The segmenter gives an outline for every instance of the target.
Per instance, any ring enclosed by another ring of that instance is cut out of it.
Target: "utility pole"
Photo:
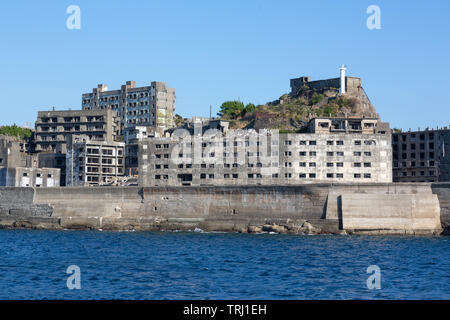
[[[210,116],[209,117],[211,122],[212,118],[212,106],[210,103]]]

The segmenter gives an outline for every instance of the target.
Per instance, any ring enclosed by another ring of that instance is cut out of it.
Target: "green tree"
[[[241,115],[243,116],[247,113],[255,110],[256,108],[256,106],[254,104],[250,103],[248,103],[242,111]]]
[[[25,140],[31,138],[32,134],[32,130],[25,128],[21,128],[15,124],[11,126],[1,126],[0,129],[0,134],[19,138]]]
[[[315,92],[312,97],[311,100],[311,104],[314,105],[318,103],[323,100],[324,96],[323,94],[319,94]]]
[[[182,125],[184,121],[183,116],[182,118],[179,114],[175,114],[175,117],[174,118],[176,127],[178,127]]]
[[[220,106],[220,110],[218,113],[219,116],[224,118],[227,119],[236,119],[240,116],[241,116],[242,112],[244,109],[244,105],[242,102],[236,101],[226,101]]]

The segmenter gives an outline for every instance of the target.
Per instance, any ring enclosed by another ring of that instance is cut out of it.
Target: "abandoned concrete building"
[[[317,118],[310,121],[307,133],[281,133],[271,130],[229,130],[225,132],[217,129],[204,131],[198,128],[193,134],[187,130],[175,131],[168,137],[146,139],[139,143],[139,185],[143,187],[161,185],[242,185],[250,184],[277,185],[329,182],[336,183],[383,183],[392,182],[392,159],[391,136],[389,125],[376,119],[352,118]]]
[[[24,141],[17,140],[11,137],[5,136],[0,136],[0,186],[27,187],[55,187],[60,185],[60,169],[40,167],[38,156],[25,152]]]
[[[379,118],[375,108],[372,104],[362,85],[361,77],[352,77],[346,76],[346,68],[343,64],[340,69],[340,77],[328,79],[312,81],[309,76],[304,76],[290,80],[290,84],[291,90],[290,95],[295,97],[301,94],[304,89],[309,90],[312,92],[320,92],[327,98],[321,101],[324,103],[334,100],[337,96],[344,96],[355,101],[355,109],[358,115],[364,117],[368,117]]]
[[[111,110],[65,110],[63,111],[46,111],[38,112],[38,118],[35,125],[36,129],[34,143],[35,147],[35,151],[39,153],[38,157],[40,162],[49,167],[59,168],[61,170],[60,185],[66,186],[66,158],[67,140],[70,140],[72,136],[83,135],[93,141],[105,141],[111,143],[120,139],[121,129],[120,120],[115,111]]]
[[[68,142],[68,146],[66,156],[66,186],[93,186],[113,184],[118,182],[125,172],[125,143],[121,142],[90,141],[87,137],[79,136],[73,136]]]
[[[125,85],[122,85],[120,90],[114,90],[108,91],[108,87],[104,84],[100,84],[89,93],[82,94],[82,110],[115,110],[119,114],[123,127],[134,126],[138,125],[143,126],[152,126],[160,130],[164,130],[174,127],[175,95],[175,89],[167,87],[164,82],[151,82],[151,86],[136,87],[136,81],[127,81]]]
[[[153,127],[139,126],[133,127],[128,127],[123,130],[123,133],[125,145],[125,164],[126,174],[130,176],[134,176],[138,174],[138,144],[141,140],[149,138],[154,137],[160,136],[159,132]]]
[[[394,182],[450,182],[450,131],[447,126],[441,129],[418,131],[412,131],[401,133],[392,133],[393,161],[393,178]]]
[[[63,111],[44,111],[38,112],[38,117],[35,125],[36,129],[35,143],[37,152],[51,152],[66,153],[66,137],[73,135],[87,135],[91,140],[112,142],[118,140],[121,132],[120,121],[115,111],[111,110],[65,110]]]

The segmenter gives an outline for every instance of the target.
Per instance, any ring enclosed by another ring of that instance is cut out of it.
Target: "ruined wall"
[[[74,227],[86,225],[96,228],[113,229],[182,229],[199,227],[206,230],[227,231],[239,231],[245,229],[250,225],[261,225],[269,223],[300,225],[308,219],[321,225],[329,225],[336,229],[337,221],[319,221],[324,215],[324,207],[328,191],[328,185],[317,185],[315,186],[297,186],[293,187],[283,186],[260,187],[256,186],[236,187],[152,187],[148,188],[128,187],[65,188],[53,189],[36,189],[35,203],[48,204],[54,208],[54,215],[61,218],[62,227]]]
[[[59,223],[58,218],[52,217],[53,212],[53,208],[46,204],[36,204],[33,202],[34,198],[34,192],[33,188],[1,187],[0,190],[0,227],[24,227],[47,228],[59,228]]]
[[[340,89],[340,78],[335,78],[305,82],[304,76],[303,78],[291,79],[290,82],[291,90],[291,94],[296,94],[301,89],[303,85],[307,85],[310,89],[314,90],[322,90],[332,88]],[[356,77],[345,77],[346,86],[347,92],[357,92],[361,85],[361,79]]]
[[[208,231],[233,231],[246,232],[252,230],[300,233],[307,229],[313,229],[317,233],[340,233],[343,228],[349,232],[368,231],[372,234],[408,233],[413,234],[423,233],[435,234],[441,226],[431,224],[439,220],[439,208],[442,213],[442,224],[449,222],[450,204],[450,185],[439,184],[430,189],[430,184],[408,184],[339,185],[323,184],[292,186],[251,186],[157,187],[142,188],[136,187],[92,187],[48,188],[0,188],[0,227],[12,227],[23,226],[35,228],[61,229],[65,228],[125,230],[183,230],[199,228]],[[350,225],[344,225],[349,218]]]
[[[444,233],[450,234],[450,183],[431,183],[432,192],[438,197],[440,203],[441,215],[441,223],[444,229]]]

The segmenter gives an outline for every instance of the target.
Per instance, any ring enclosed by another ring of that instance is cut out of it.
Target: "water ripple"
[[[174,233],[8,230],[0,230],[0,299],[450,299],[450,238],[440,237],[429,237],[299,236],[262,234],[258,235],[214,233]],[[370,290],[366,288],[367,266],[376,264],[381,268],[381,290]],[[70,290],[66,288],[67,267],[74,264],[80,266],[82,289]]]

